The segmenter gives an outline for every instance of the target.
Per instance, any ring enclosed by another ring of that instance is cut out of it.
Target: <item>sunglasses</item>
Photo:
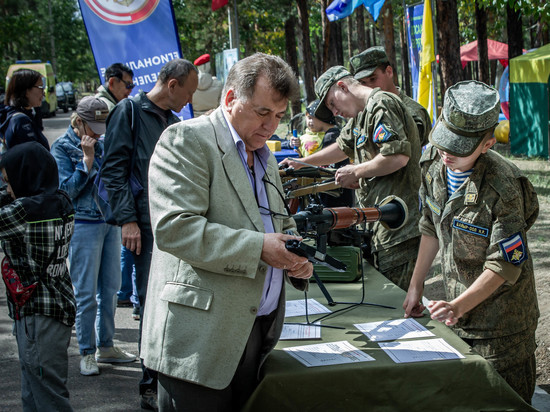
[[[134,88],[135,86],[135,84],[131,82],[127,82],[122,79],[118,79],[125,84],[126,89],[130,90]]]

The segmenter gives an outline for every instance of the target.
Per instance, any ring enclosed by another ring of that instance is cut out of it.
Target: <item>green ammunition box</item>
[[[358,247],[350,246],[329,246],[327,249],[327,254],[334,258],[343,262],[347,267],[346,272],[336,272],[323,265],[318,264],[314,264],[314,269],[322,282],[352,282],[360,279],[361,274],[360,259],[360,251]],[[310,280],[314,280],[313,276]]]

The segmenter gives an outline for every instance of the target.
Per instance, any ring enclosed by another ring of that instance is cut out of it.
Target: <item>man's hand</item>
[[[136,253],[138,256],[141,252],[141,235],[139,227],[137,222],[130,222],[122,225],[122,245],[131,251]]]
[[[411,287],[410,286],[403,304],[403,308],[405,311],[404,318],[415,317],[424,317],[423,311],[426,309],[422,302],[423,287],[421,290],[417,290]]]
[[[357,177],[357,165],[347,165],[338,169],[335,175],[335,180],[337,184],[344,188],[355,189],[359,189],[359,177]]]
[[[277,233],[265,233],[264,238],[261,259],[269,265],[276,268],[287,270],[289,276],[299,278],[306,279],[312,276],[313,270],[313,265],[304,257],[299,256],[287,250],[285,244],[287,240],[296,239],[301,240],[301,237]]]

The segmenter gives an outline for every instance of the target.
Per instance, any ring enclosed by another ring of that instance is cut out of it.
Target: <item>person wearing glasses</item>
[[[112,111],[116,104],[122,100],[129,97],[135,85],[133,82],[133,71],[128,66],[121,63],[114,63],[105,70],[105,84],[100,86],[99,87],[95,96],[103,101],[107,104],[109,111]]]
[[[4,107],[0,108],[0,134],[2,149],[2,153],[17,145],[25,142],[36,141],[42,145],[49,151],[50,149],[48,141],[42,132],[41,122],[38,116],[33,111],[33,109],[41,106],[44,93],[45,84],[42,76],[39,72],[28,69],[20,69],[15,71],[9,81],[5,96]]]
[[[168,411],[239,411],[257,385],[260,366],[279,338],[284,320],[285,280],[304,290],[314,267],[306,259],[286,250],[284,241],[298,238],[284,232],[295,229],[294,221],[286,209],[276,161],[266,144],[286,112],[289,100],[299,93],[297,78],[288,64],[278,57],[257,53],[237,62],[231,69],[222,93],[221,104],[212,114],[173,125],[162,134],[151,159],[149,173],[149,193],[151,220],[155,241],[143,327],[141,352],[145,365],[159,372],[159,408]]]
[[[59,188],[67,192],[73,203],[75,210],[75,227],[69,250],[70,273],[74,288],[77,306],[75,329],[81,357],[80,366],[80,373],[87,376],[100,374],[97,362],[122,363],[135,361],[136,355],[125,352],[113,344],[115,329],[115,296],[121,284],[120,251],[121,232],[119,227],[106,223],[93,198],[94,183],[103,155],[103,142],[97,139],[106,132],[105,122],[109,112],[106,104],[98,98],[88,96],[81,99],[76,110],[71,116],[71,123],[66,132],[53,143],[51,152],[57,162],[59,175]]]

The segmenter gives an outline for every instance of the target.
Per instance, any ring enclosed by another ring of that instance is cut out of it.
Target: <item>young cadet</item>
[[[539,315],[532,262],[527,243],[526,233],[538,216],[538,199],[531,184],[515,165],[490,149],[496,142],[493,132],[498,120],[500,105],[498,91],[476,80],[457,83],[446,91],[442,115],[430,136],[430,144],[421,158],[422,181],[421,185],[422,215],[419,227],[422,235],[417,262],[403,307],[406,316],[420,317],[425,308],[422,304],[423,283],[437,252],[441,251],[441,267],[444,278],[446,300],[430,302],[428,306],[432,318],[453,327],[456,333],[491,363],[517,393],[530,403],[534,391],[536,374],[535,361],[535,332]]]
[[[408,219],[400,230],[388,230],[379,221],[368,226],[373,232],[371,246],[374,267],[393,283],[405,290],[409,284],[415,264],[420,237],[418,223],[420,217],[418,191],[420,184],[420,173],[419,162],[421,151],[417,128],[412,117],[397,95],[362,85],[343,66],[334,66],[320,76],[315,85],[315,89],[320,102],[315,112],[316,117],[326,118],[332,114],[350,119],[337,139],[336,143],[301,159],[305,163],[318,166],[335,163],[348,158],[353,159],[354,163],[338,169],[335,176],[336,182],[345,188],[356,189],[356,199],[361,207],[371,207],[390,195],[395,195],[403,199],[409,211]],[[304,166],[288,158],[280,163],[298,169]]]

